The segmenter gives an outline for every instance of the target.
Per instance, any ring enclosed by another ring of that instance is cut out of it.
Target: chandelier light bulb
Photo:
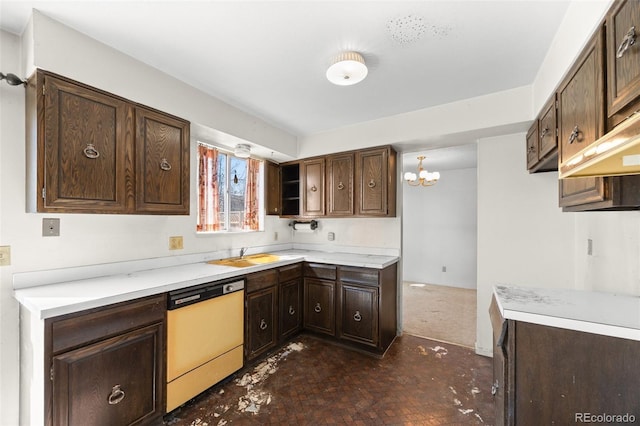
[[[418,156],[419,163],[418,166],[418,173],[410,172],[404,172],[404,179],[409,185],[414,186],[431,186],[435,184],[440,178],[440,172],[429,172],[423,168],[422,164],[425,157],[423,156]]]

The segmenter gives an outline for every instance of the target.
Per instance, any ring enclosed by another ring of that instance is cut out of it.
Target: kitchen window
[[[258,231],[263,229],[264,206],[263,187],[263,162],[252,158],[240,158],[202,142],[198,142],[197,150],[198,172],[198,207],[197,232],[235,232]]]

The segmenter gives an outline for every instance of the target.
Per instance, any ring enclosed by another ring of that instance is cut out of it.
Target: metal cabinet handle
[[[112,388],[112,389],[111,393],[108,398],[108,403],[111,405],[115,405],[121,402],[125,397],[125,392],[121,389],[119,383]]]
[[[374,188],[376,185],[375,181],[372,178],[368,184],[369,189],[370,188]]]
[[[616,58],[621,59],[627,51],[631,46],[635,44],[636,38],[635,30],[635,26],[632,26],[628,31],[624,37],[616,52]]]
[[[160,163],[160,168],[164,171],[170,171],[172,167],[171,165],[166,158],[163,158]]]
[[[356,322],[360,322],[362,319],[362,317],[359,311],[356,311],[354,315],[354,317],[353,317]]]
[[[317,187],[314,185],[309,189],[313,192],[316,192],[317,191]]]
[[[529,153],[531,153],[535,152],[535,147],[531,146],[529,146],[527,152]]]
[[[267,329],[268,326],[265,320],[266,319],[261,319],[260,325],[260,329],[263,330]]]
[[[338,182],[340,183],[338,184],[337,187],[339,190],[343,190],[345,186],[344,186],[342,182]]]
[[[320,313],[322,310],[320,303],[318,302],[314,308],[314,310],[316,313]]]
[[[296,311],[295,310],[291,304],[289,307],[289,311],[288,311],[290,315],[294,315]]]
[[[540,135],[540,139],[544,139],[544,137],[548,134],[549,130],[548,128],[544,128],[541,132]]]
[[[499,383],[497,379],[496,379],[494,384],[491,387],[491,392],[492,396],[494,396],[496,395],[499,388]]]
[[[580,133],[579,127],[576,125],[573,129],[568,139],[568,143],[571,144],[577,141]]]
[[[86,157],[90,159],[95,159],[99,157],[100,155],[99,151],[98,151],[92,143],[88,143],[86,147],[84,148],[83,152]]]

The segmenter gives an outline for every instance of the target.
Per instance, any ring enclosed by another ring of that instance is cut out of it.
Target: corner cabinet
[[[304,329],[330,336],[335,336],[336,332],[336,323],[335,300],[336,287],[337,267],[334,265],[315,263],[305,263],[304,270]]]
[[[164,413],[164,356],[166,297],[161,295],[54,318],[45,322],[46,343],[46,354],[50,367],[50,380],[45,386],[46,407],[50,407],[46,417],[47,424],[58,425],[114,424],[127,425],[157,424]]]
[[[46,71],[38,70],[27,85],[27,157],[28,211],[37,212],[77,213],[189,214],[189,122],[137,104],[117,96]]]

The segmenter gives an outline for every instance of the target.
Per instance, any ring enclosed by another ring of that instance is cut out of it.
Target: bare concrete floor
[[[403,333],[412,335],[456,344],[475,349],[476,331],[476,304],[477,290],[409,282],[404,282],[403,287]]]

